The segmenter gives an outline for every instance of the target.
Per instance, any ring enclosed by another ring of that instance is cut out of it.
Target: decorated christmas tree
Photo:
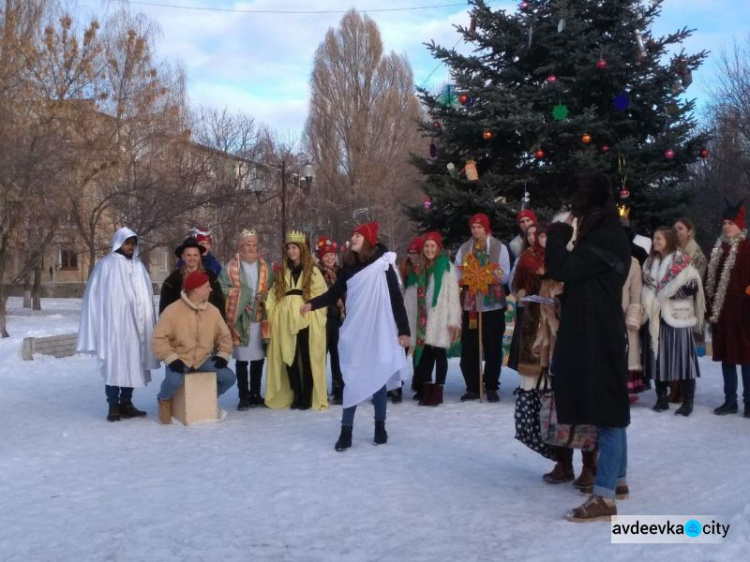
[[[658,38],[650,29],[660,14],[661,0],[531,0],[520,3],[515,11],[493,10],[482,0],[471,0],[471,25],[457,29],[474,48],[468,56],[434,44],[427,45],[435,57],[449,67],[453,83],[438,92],[418,91],[428,115],[421,126],[425,136],[425,155],[414,155],[414,163],[424,174],[425,205],[408,209],[423,230],[440,229],[452,243],[467,237],[466,219],[478,210],[491,215],[495,231],[507,238],[514,228],[516,211],[525,206],[552,212],[569,200],[568,183],[572,174],[589,171],[606,172],[612,179],[615,198],[637,228],[647,231],[670,222],[683,210],[688,192],[680,187],[694,163],[707,156],[705,134],[699,133],[693,116],[694,104],[684,93],[707,53],[687,54],[679,46],[693,31],[685,28]]]

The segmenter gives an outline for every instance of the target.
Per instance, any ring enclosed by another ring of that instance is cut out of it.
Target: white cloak
[[[115,232],[112,242],[112,252],[97,263],[87,283],[83,304],[76,348],[76,352],[96,355],[100,371],[107,385],[136,388],[146,386],[151,380],[150,369],[159,368],[160,363],[152,355],[150,345],[155,319],[152,285],[147,270],[138,257],[138,248],[132,260],[115,252],[127,239],[136,235],[131,229],[124,227]]]
[[[386,272],[396,261],[396,253],[387,252],[377,260],[354,275],[347,282],[347,316],[340,330],[339,349],[341,367],[344,383],[343,408],[355,406],[368,399],[385,385],[389,388],[398,388],[401,384],[401,370],[407,366],[405,351],[398,343],[398,330],[392,310]]]

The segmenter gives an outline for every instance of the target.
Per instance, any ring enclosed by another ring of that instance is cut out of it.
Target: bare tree
[[[366,207],[383,223],[385,240],[395,247],[401,242],[411,228],[402,211],[402,204],[418,201],[417,174],[409,164],[409,155],[420,143],[416,125],[419,114],[419,104],[414,94],[413,75],[406,58],[392,53],[385,56],[379,30],[373,20],[352,10],[343,17],[337,30],[330,29],[315,54],[311,83],[310,111],[305,130],[305,143],[317,166],[315,199],[319,206],[320,214],[331,224],[330,235],[344,237],[352,223],[352,214],[355,209]]]

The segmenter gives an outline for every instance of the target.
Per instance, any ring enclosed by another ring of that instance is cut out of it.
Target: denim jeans
[[[227,367],[220,369],[216,367],[212,358],[208,358],[201,366],[192,369],[192,372],[216,372],[217,376],[217,393],[219,396],[228,390],[235,384],[236,378],[234,372]],[[184,381],[185,374],[174,371],[167,365],[165,368],[165,377],[162,383],[160,391],[158,395],[158,400],[171,400]]]
[[[375,411],[375,421],[385,421],[386,417],[387,401],[387,391],[386,386],[384,386],[373,395],[373,403]],[[356,405],[343,409],[341,425],[352,426],[356,410]]]
[[[116,405],[132,401],[133,387],[124,387],[105,385],[105,392],[108,404],[112,404]]]
[[[738,380],[736,364],[722,362],[722,372],[724,380],[724,390],[726,402],[737,402]],[[743,384],[743,400],[745,404],[750,404],[750,364],[740,366]]]
[[[598,433],[599,458],[593,493],[602,497],[614,499],[616,485],[626,483],[627,463],[627,446],[626,427],[597,427]]]

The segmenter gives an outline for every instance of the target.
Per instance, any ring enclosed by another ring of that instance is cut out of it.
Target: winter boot
[[[681,389],[682,393],[682,404],[675,413],[677,415],[688,416],[692,413],[693,409],[694,396],[696,385],[696,379],[690,379],[682,381]]]
[[[342,405],[343,401],[343,389],[341,388],[334,388],[331,403],[333,405]]]
[[[657,403],[652,407],[653,411],[659,412],[669,410],[668,396],[669,386],[667,382],[657,381],[656,385]]]
[[[158,400],[158,412],[159,422],[162,424],[167,425],[172,423],[171,400]]]
[[[575,476],[572,462],[573,450],[565,447],[555,447],[556,464],[552,471],[543,475],[543,480],[548,483],[553,484],[558,484],[573,481]]]
[[[388,437],[387,433],[385,429],[385,421],[375,421],[374,442],[375,445],[378,445],[387,443]]]
[[[463,402],[477,400],[479,399],[479,394],[471,391],[467,391],[461,396],[460,401]]]
[[[387,394],[393,404],[397,404],[402,402],[403,396],[403,388],[398,388],[390,391],[389,390]]]
[[[744,406],[744,412],[743,417],[746,418],[750,418],[750,402],[746,402]]]
[[[738,412],[738,405],[736,400],[734,401],[726,401],[720,406],[714,409],[713,413],[721,416],[730,414],[734,414]]]
[[[434,390],[434,398],[437,406],[438,405],[443,404],[443,385],[441,384],[436,384]]]
[[[107,417],[107,421],[111,422],[120,421],[121,417],[120,404],[109,404],[109,408]]]
[[[673,403],[680,403],[682,400],[684,395],[682,386],[684,382],[680,381],[670,381],[669,384],[669,389],[668,402]]]
[[[133,405],[132,401],[129,401],[120,403],[120,414],[122,418],[129,418],[142,417],[148,414],[144,411],[139,410]]]
[[[239,402],[237,408],[238,411],[247,411],[250,407],[250,398],[248,386],[248,361],[238,361],[235,364],[237,382],[239,398]]]
[[[577,522],[611,521],[611,517],[617,515],[617,509],[614,499],[608,499],[598,495],[591,495],[582,505],[567,512],[565,517],[568,521]]]
[[[496,403],[500,401],[500,397],[497,389],[486,389],[486,396],[487,402],[494,403]]]
[[[335,450],[340,452],[344,451],[352,446],[352,426],[348,425],[341,425],[341,431],[340,435],[335,445]]]
[[[583,468],[579,477],[573,483],[574,487],[585,493],[592,493],[597,470],[598,450],[590,451],[582,451]]]
[[[431,382],[424,382],[422,386],[421,397],[419,401],[419,406],[437,406],[438,404],[436,401],[435,389],[437,385]]]
[[[250,377],[249,400],[250,407],[260,407],[264,406],[264,398],[261,394],[261,389],[262,375],[264,360],[250,361]]]

